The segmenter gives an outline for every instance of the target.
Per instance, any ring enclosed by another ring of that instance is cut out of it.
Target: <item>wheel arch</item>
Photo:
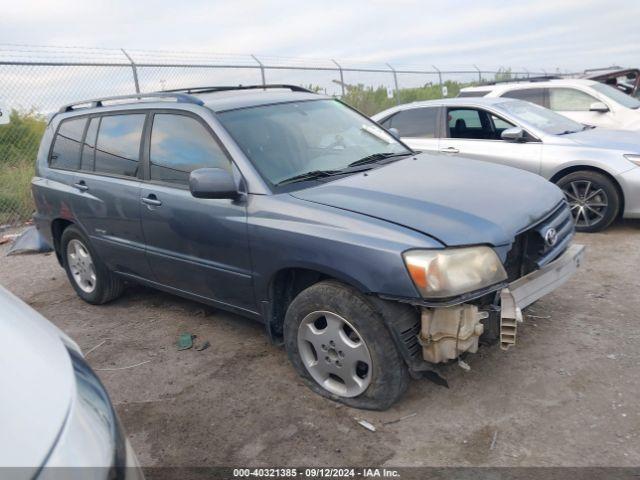
[[[625,205],[625,200],[624,193],[621,186],[612,174],[605,170],[596,166],[581,164],[576,164],[562,169],[554,173],[552,177],[548,180],[555,184],[562,178],[569,174],[581,171],[587,171],[601,174],[610,180],[618,193],[620,201],[619,211],[617,213],[617,217],[620,217],[624,211]]]
[[[70,220],[63,218],[55,218],[51,223],[51,230],[54,246],[53,244],[54,249],[58,262],[61,266],[63,265],[61,247],[61,240],[64,230],[75,223]]]

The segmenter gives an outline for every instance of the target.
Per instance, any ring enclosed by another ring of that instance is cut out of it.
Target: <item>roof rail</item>
[[[288,89],[294,92],[317,93],[306,88],[295,85],[285,84],[266,84],[264,85],[261,84],[257,85],[248,85],[226,86],[214,86],[192,87],[168,90],[164,90],[163,92],[184,92],[188,94],[208,93],[217,92],[238,90],[267,89]]]
[[[540,82],[549,80],[562,79],[563,77],[556,75],[547,75],[543,76],[527,77],[522,77],[500,80],[492,81],[488,82],[484,82],[480,85],[495,85],[505,83],[533,82]]]
[[[142,93],[127,95],[105,97],[98,99],[94,99],[77,102],[65,105],[59,109],[58,113],[70,112],[82,108],[95,108],[104,106],[105,102],[134,99],[141,100],[147,98],[158,98],[162,99],[167,98],[173,98],[179,103],[188,103],[200,105],[205,104],[201,100],[193,96],[187,94],[167,92],[155,92],[151,93]],[[87,107],[81,107],[84,105],[88,105]]]
[[[599,71],[614,70],[626,70],[626,69],[620,66],[616,65],[613,65],[609,67],[591,68],[583,70],[585,74]]]

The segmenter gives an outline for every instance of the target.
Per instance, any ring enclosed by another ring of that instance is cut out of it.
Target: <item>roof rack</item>
[[[201,100],[191,95],[180,93],[174,93],[170,92],[164,92],[142,93],[128,95],[114,96],[88,100],[73,103],[65,105],[59,109],[59,113],[63,113],[73,111],[82,108],[94,108],[104,106],[105,102],[134,99],[141,100],[147,98],[159,98],[164,99],[171,98],[175,99],[178,103],[188,103],[200,105],[205,103]]]
[[[164,90],[163,92],[184,92],[188,94],[207,93],[238,90],[245,90],[260,89],[264,90],[269,89],[288,89],[294,92],[316,93],[306,88],[295,85],[287,84],[266,84],[264,85],[260,84],[258,85],[248,85],[226,86],[215,86],[193,87],[168,90]]]
[[[482,85],[494,85],[504,83],[534,82],[541,82],[549,80],[562,79],[563,77],[556,75],[544,75],[546,76],[524,77],[515,78],[493,81],[482,83]]]
[[[620,66],[615,65],[611,65],[613,66],[596,68],[585,69],[584,72],[585,74],[590,73],[601,71],[614,70],[626,70],[626,69]]]

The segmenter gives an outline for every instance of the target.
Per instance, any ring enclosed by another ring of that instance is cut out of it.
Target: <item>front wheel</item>
[[[409,383],[408,371],[379,313],[367,299],[353,288],[335,281],[323,281],[304,290],[293,300],[286,313],[284,327],[285,346],[289,357],[296,370],[314,392],[356,408],[380,410],[387,409],[403,395]]]
[[[557,184],[563,191],[571,209],[577,231],[588,232],[595,232],[604,230],[614,221],[618,214],[620,206],[620,198],[617,188],[610,179],[599,173],[591,171],[578,171],[561,178]]]

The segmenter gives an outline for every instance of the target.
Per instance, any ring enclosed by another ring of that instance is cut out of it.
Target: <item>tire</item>
[[[618,190],[612,181],[604,175],[593,171],[577,171],[563,177],[556,182],[563,191],[571,207],[577,231],[584,232],[596,232],[604,230],[615,220],[619,213],[621,200]]]
[[[71,284],[80,298],[91,304],[104,304],[120,296],[124,289],[124,283],[103,264],[85,235],[76,226],[69,226],[63,232],[61,239],[61,256],[63,260],[63,265]]]
[[[323,396],[356,408],[375,410],[385,410],[397,401],[407,389],[410,377],[406,366],[379,312],[365,297],[352,287],[331,280],[317,283],[303,291],[292,301],[285,315],[284,326],[285,348],[294,367],[310,389]],[[313,342],[306,340],[310,335]]]

